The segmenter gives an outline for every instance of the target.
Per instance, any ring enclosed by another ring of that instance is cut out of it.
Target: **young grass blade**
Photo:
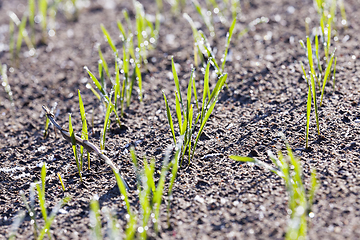
[[[103,239],[101,232],[101,224],[100,213],[100,209],[98,201],[98,197],[96,194],[90,202],[90,227],[92,228],[91,239],[96,239],[98,240]]]
[[[311,73],[311,82],[310,80],[312,90],[312,94],[314,105],[316,121],[318,133],[319,136],[320,134],[319,120],[318,113],[318,109],[316,95],[315,82],[314,77]]]
[[[194,144],[191,156],[191,158],[189,158],[189,164],[190,166],[190,161],[193,159],[195,150],[199,139],[201,135],[206,123],[210,116],[214,108],[216,103],[217,97],[216,97],[211,105],[207,111],[202,122],[201,121],[201,125]],[[189,153],[190,151],[192,149],[189,149]],[[190,157],[190,154],[189,155]]]
[[[315,77],[320,88],[320,83],[317,77],[316,76],[315,70],[314,68],[312,52],[312,48],[310,40],[310,39],[307,35],[307,52],[308,58],[311,74],[312,75]]]
[[[203,20],[205,24],[210,32],[210,34],[212,37],[216,37],[215,36],[214,26],[212,25],[210,17],[207,14],[205,9],[202,9],[198,1],[196,0],[192,0],[192,2],[194,5],[196,10]]]
[[[178,123],[180,135],[182,135],[184,131],[183,130],[182,126],[183,124],[182,119],[182,115],[180,103],[179,97],[177,91],[175,93],[176,110],[176,112]]]
[[[254,163],[257,161],[253,158],[249,157],[237,156],[235,155],[231,155],[228,157],[236,161],[243,162],[250,162]]]
[[[270,165],[255,158],[246,157],[233,155],[231,155],[228,157],[236,161],[242,162],[253,163],[259,166],[261,166],[270,171],[274,173],[280,175],[278,176],[282,177],[282,173],[276,169],[274,168]]]
[[[129,201],[128,199],[127,188],[128,188],[125,184],[124,180],[122,178],[117,169],[117,171],[113,171],[115,176],[118,187],[120,192],[124,199],[123,199],[126,205],[126,209],[129,215],[131,216],[132,214]]]
[[[102,137],[100,141],[100,147],[101,151],[104,151],[105,149],[106,133],[108,128],[110,115],[111,111],[111,104],[108,104],[106,111],[104,123],[104,127],[102,133]],[[111,99],[110,97],[110,101],[111,103]]]
[[[80,111],[82,123],[82,131],[81,138],[85,140],[88,140],[88,134],[86,116],[85,111],[81,95],[80,90],[78,90],[79,104]],[[83,162],[83,155],[84,147],[82,146],[80,146],[80,151],[81,155],[80,158],[81,164],[81,168],[82,170]],[[88,152],[87,151],[88,168],[90,171],[90,153]]]
[[[136,78],[138,83],[139,91],[139,99],[141,103],[143,99],[142,79],[140,68],[140,64],[136,64],[135,67]]]
[[[126,41],[127,37],[126,34],[125,29],[120,20],[118,20],[117,23],[118,28],[122,35],[119,36],[123,38],[120,38],[123,40],[121,41]]]
[[[101,86],[105,89],[106,88],[105,85],[105,80],[103,68],[102,62],[100,59],[98,62],[98,69]]]
[[[308,90],[307,105],[306,126],[306,149],[308,149],[309,130],[310,124],[311,105],[311,88],[309,85]]]
[[[66,190],[61,176],[60,173],[57,173],[57,175],[61,184],[63,190],[65,193]]]
[[[127,107],[129,107],[130,106],[132,93],[134,82],[135,84],[136,74],[136,68],[134,68],[133,73],[131,77],[131,80],[126,87],[126,93]]]
[[[346,13],[344,5],[344,1],[342,0],[337,1],[339,2],[340,11],[341,13],[342,19],[341,23],[345,26],[345,29],[347,29],[347,20]]]
[[[154,192],[153,201],[155,216],[155,220],[156,220],[154,224],[155,226],[155,231],[158,232],[158,224],[160,212],[160,207],[162,199],[162,197],[164,193],[164,189],[166,177],[167,173],[169,169],[169,164],[170,154],[173,146],[169,146],[166,151],[164,160],[163,160],[161,172],[159,182],[158,180],[156,191]]]
[[[104,69],[109,79],[111,78],[108,67],[106,60],[104,58],[103,54],[101,50],[100,45],[98,47],[99,58],[100,56],[102,66]]]
[[[113,42],[111,37],[106,29],[102,23],[100,26],[104,35],[106,40],[113,51],[113,52],[117,54],[117,50]]]
[[[101,101],[101,97],[97,92],[91,85],[92,84],[88,83],[86,84],[86,88],[90,89],[97,98],[100,102]]]
[[[199,33],[203,40],[202,46],[205,50],[209,59],[210,59],[213,65],[216,69],[217,75],[222,75],[221,70],[216,60],[214,53],[213,53],[210,45],[204,33],[200,30]]]
[[[136,232],[137,228],[137,217],[136,219],[135,215],[130,215],[130,218],[127,225],[126,234],[125,233],[126,237],[125,240],[133,240],[135,237]]]
[[[50,230],[49,232],[52,222],[54,221],[55,217],[61,208],[63,206],[69,202],[71,198],[68,196],[64,198],[53,208],[53,209],[50,215],[46,221],[45,220],[45,224],[39,235],[38,240],[42,240],[44,237],[46,233],[50,234]]]
[[[107,94],[105,89],[103,88],[101,84],[93,74],[88,68],[86,65],[84,68],[88,73],[91,78],[96,86],[106,99],[107,98]]]
[[[191,103],[188,117],[188,138],[187,136],[188,142],[188,150],[189,148],[188,155],[188,161],[189,159],[188,163],[190,166],[191,147],[191,140],[193,132],[192,124],[193,122],[193,106]]]
[[[322,70],[323,72],[320,59],[319,54],[319,46],[318,39],[318,35],[316,35],[315,38],[315,46],[316,56],[318,68],[320,72],[320,74],[322,74]]]
[[[221,76],[218,81],[212,93],[211,94],[209,99],[208,102],[209,103],[218,95],[223,86],[226,81],[228,74],[225,74]]]
[[[206,69],[204,77],[204,85],[203,94],[202,105],[202,109],[204,109],[206,97],[207,95],[210,100],[210,91],[209,84],[210,68],[210,61],[208,61],[206,68]]]
[[[39,1],[38,5],[41,18],[41,25],[43,33],[43,40],[45,40],[47,33],[47,15],[48,5],[47,0],[39,0]]]
[[[309,131],[310,123],[311,105],[312,98],[311,95],[311,84],[308,78],[302,62],[301,63],[300,61],[304,76],[304,77],[308,85],[308,91],[307,104],[306,127],[306,149],[308,149],[308,143]]]
[[[236,17],[234,18],[228,33],[227,34],[226,38],[227,38],[225,49],[224,56],[223,54],[221,73],[224,73],[224,70],[227,56],[228,52],[228,50],[230,43],[233,32],[234,29],[236,24],[236,19],[237,21]]]
[[[189,80],[187,92],[187,109],[186,107],[187,112],[186,114],[188,121],[189,119],[189,114],[191,102],[192,92],[192,81],[194,73],[194,69],[192,69],[191,75]]]
[[[174,142],[174,144],[176,144],[176,140],[174,128],[171,114],[167,99],[164,92],[163,91],[163,95],[166,106],[167,116],[170,127]]]
[[[313,203],[316,190],[318,186],[318,182],[316,178],[316,171],[317,170],[313,169],[311,171],[311,187],[309,192],[308,203],[308,211],[311,211],[311,208]]]
[[[198,103],[198,99],[196,87],[195,81],[195,77],[194,75],[196,74],[192,74],[192,80],[193,92],[196,106],[198,110],[200,110],[199,107]]]
[[[334,58],[334,53],[332,53],[332,55],[325,71],[324,79],[323,82],[322,86],[321,95],[320,106],[322,106],[323,97],[325,89],[325,86],[327,82],[327,80],[330,74],[331,68]]]
[[[183,105],[182,97],[181,94],[179,81],[177,73],[174,62],[173,57],[172,58],[172,71],[174,79],[175,84],[179,97],[181,105]],[[183,106],[182,107],[183,109]]]
[[[309,37],[307,37],[307,42],[308,58],[311,72],[310,77],[311,80],[310,83],[312,90],[312,96],[313,98],[315,111],[317,128],[318,132],[318,135],[320,135],[319,121],[318,114],[318,109],[316,95],[316,91],[315,80],[316,76],[314,68],[312,54],[312,50],[311,43]],[[320,82],[319,85],[320,87]]]
[[[35,20],[34,22],[35,16],[35,0],[30,0],[28,1],[29,11],[29,20],[31,31],[31,41],[34,46],[35,44]]]
[[[80,163],[78,157],[76,145],[75,133],[74,135],[71,119],[71,114],[69,114],[69,133],[71,137],[71,141],[72,147],[74,154],[78,171],[80,178],[81,183],[82,181],[82,177]]]
[[[117,96],[114,101],[115,101],[116,110],[117,109],[118,103],[118,97],[119,99],[121,94],[120,85],[121,87],[120,80],[120,68],[122,68],[123,63],[119,58],[115,56],[115,61],[114,59],[115,65],[115,83],[118,87],[116,91],[115,89],[115,96]]]
[[[27,19],[25,15],[24,15],[19,26],[19,31],[17,40],[16,49],[16,56],[19,57],[20,50],[22,45],[23,37],[23,32],[26,26]]]
[[[197,67],[197,57],[198,55],[201,59],[201,62],[204,62],[204,58],[201,47],[203,47],[201,43],[202,42],[201,39],[200,35],[197,29],[195,24],[190,16],[186,13],[184,13],[183,16],[189,23],[191,27],[193,33],[194,41],[194,61]],[[197,52],[196,54],[196,50],[197,48]]]
[[[325,56],[328,63],[329,60],[329,54],[331,42],[331,30],[332,32],[331,24],[332,20],[331,19],[328,21],[327,32],[327,36],[326,49],[325,53],[326,51],[326,55]]]
[[[335,91],[335,79],[336,69],[337,57],[335,57],[334,64],[333,73],[332,77],[333,83],[333,91]]]

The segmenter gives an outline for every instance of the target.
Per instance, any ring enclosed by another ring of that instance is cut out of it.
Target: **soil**
[[[285,150],[285,145],[277,133],[283,132],[295,153],[301,159],[306,185],[309,188],[310,168],[316,169],[319,183],[312,210],[315,216],[308,219],[308,239],[360,239],[360,232],[359,127],[360,123],[359,106],[360,91],[359,74],[359,46],[360,6],[357,0],[344,1],[349,27],[342,26],[338,17],[335,47],[337,59],[335,92],[330,82],[325,88],[324,104],[319,108],[321,137],[317,137],[315,119],[311,118],[309,150],[305,149],[305,133],[307,85],[302,76],[300,61],[306,62],[305,52],[298,42],[306,36],[305,18],[310,17],[310,29],[317,25],[318,17],[312,1],[278,0],[242,1],[242,13],[237,22],[237,34],[255,19],[263,16],[269,18],[269,22],[257,26],[241,38],[234,37],[230,46],[231,58],[226,67],[228,88],[223,88],[218,102],[201,138],[190,167],[180,169],[176,180],[171,205],[170,228],[167,223],[166,203],[162,205],[160,220],[161,231],[157,236],[150,226],[149,237],[159,239],[284,239],[289,217],[287,211],[288,196],[281,178],[262,168],[229,160],[231,154],[256,157],[269,163],[267,151]],[[94,1],[80,12],[78,21],[70,21],[60,12],[56,19],[56,35],[49,38],[47,44],[38,44],[35,57],[21,56],[17,66],[12,63],[6,47],[9,41],[7,11],[12,10],[22,17],[27,1],[0,1],[0,38],[5,47],[0,53],[0,61],[14,68],[8,74],[14,100],[13,108],[5,91],[0,89],[0,239],[7,238],[13,221],[18,212],[25,209],[19,193],[23,190],[28,197],[30,184],[40,179],[40,163],[47,162],[46,201],[49,212],[64,195],[72,196],[71,200],[56,217],[50,230],[55,239],[88,239],[91,231],[89,224],[89,203],[94,195],[99,195],[100,206],[112,208],[118,219],[122,236],[126,225],[126,212],[110,168],[96,156],[91,157],[91,170],[83,170],[84,184],[80,183],[71,147],[51,129],[48,138],[43,137],[45,118],[41,105],[52,107],[56,104],[57,121],[67,127],[68,113],[72,113],[73,125],[77,134],[82,130],[78,104],[77,89],[81,91],[89,124],[93,111],[95,128],[91,130],[90,142],[99,145],[104,116],[97,99],[85,85],[91,81],[82,66],[88,66],[93,72],[97,72],[98,55],[96,45],[100,42],[108,63],[113,62],[112,53],[103,38],[99,24],[103,23],[121,48],[116,21],[122,18],[122,9],[127,8],[134,20],[132,3],[118,0]],[[172,13],[168,4],[164,2],[164,12],[157,47],[149,53],[149,64],[143,72],[144,101],[140,103],[135,92],[131,105],[125,112],[120,129],[113,119],[107,136],[105,154],[121,167],[120,172],[130,186],[129,196],[134,209],[138,209],[136,180],[129,154],[130,146],[135,146],[137,156],[155,157],[158,170],[166,149],[172,142],[161,89],[166,93],[173,112],[175,87],[171,75],[171,55],[177,64],[179,76],[184,93],[193,63],[193,40],[191,28],[183,17]],[[216,47],[219,60],[224,49],[227,26],[218,22],[215,26],[217,37],[211,39],[211,45]],[[18,239],[32,239],[34,233],[27,215],[17,234]],[[185,9],[208,35],[207,29],[189,2]],[[146,12],[155,15],[156,9],[154,1],[143,0]],[[66,188],[65,194],[59,183],[57,172],[62,175]],[[41,213],[37,207],[37,218],[41,224]],[[202,75],[199,71],[197,75],[199,86]],[[21,50],[22,56],[27,50],[25,44]],[[38,28],[37,37],[42,36]]]

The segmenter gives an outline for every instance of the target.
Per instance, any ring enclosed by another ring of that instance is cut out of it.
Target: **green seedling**
[[[210,45],[205,35],[201,30],[197,30],[196,26],[191,18],[188,14],[184,13],[183,16],[189,23],[191,27],[193,32],[194,42],[194,61],[196,66],[198,66],[198,62],[197,60],[198,56],[200,57],[202,65],[203,64],[205,64],[205,58],[209,59],[216,70],[217,75],[220,76],[224,74],[225,65],[229,47],[231,39],[232,36],[234,31],[236,22],[236,18],[234,19],[233,20],[226,39],[225,51],[221,60],[222,61],[221,68],[218,63]]]
[[[78,91],[79,103],[79,107],[81,116],[82,124],[82,131],[81,138],[84,140],[88,140],[88,134],[86,117],[85,110],[82,99],[81,94],[79,89]],[[83,157],[84,147],[82,146],[80,146],[80,154],[81,169],[84,169],[82,168],[83,164]],[[90,169],[90,153],[88,152],[87,151],[88,169],[89,171]]]
[[[91,78],[96,86],[100,92],[101,95],[100,96],[102,100],[104,100],[106,106],[106,108],[108,104],[110,104],[111,110],[115,114],[117,123],[119,124],[119,128],[121,125],[120,120],[116,109],[114,105],[111,101],[105,89],[106,88],[103,88],[101,84],[91,71],[85,66],[84,68],[88,73]]]
[[[193,70],[188,85],[186,99],[186,103],[183,99],[181,95],[179,80],[175,67],[173,59],[172,60],[172,68],[174,80],[177,91],[175,93],[176,111],[177,121],[178,119],[179,134],[184,136],[184,141],[181,147],[182,163],[186,151],[188,151],[188,166],[193,157],[198,142],[206,123],[210,116],[214,108],[221,90],[227,78],[227,74],[221,75],[218,79],[216,85],[211,93],[209,88],[210,64],[210,59],[207,64],[204,78],[203,95],[201,107],[199,107],[195,85],[194,72]],[[172,135],[175,144],[176,146],[176,140],[174,127],[170,110],[165,93],[163,93],[167,115]],[[194,118],[194,108],[191,102],[194,93],[195,103],[198,110],[196,115]],[[197,136],[192,146],[192,137],[194,133]],[[194,131],[198,129],[197,133]]]
[[[35,0],[29,0],[28,3],[29,21],[30,26],[31,30],[31,41],[34,46],[35,44],[35,13],[36,9]]]
[[[94,196],[92,200],[90,202],[90,226],[92,229],[91,239],[102,239],[101,228],[100,210],[99,204],[98,201],[98,196]]]
[[[39,15],[41,18],[41,22],[42,36],[42,40],[44,43],[47,42],[47,21],[48,5],[48,1],[46,0],[39,0],[38,5]]]
[[[8,14],[10,18],[13,23],[11,23],[9,28],[10,38],[10,53],[13,57],[13,51],[15,42],[14,39],[14,27],[13,22],[18,28],[18,33],[16,45],[16,49],[15,56],[18,57],[22,45],[23,39],[28,47],[30,56],[35,54],[35,49],[30,39],[27,31],[25,27],[26,27],[27,17],[24,15],[21,21],[15,13],[10,11]]]
[[[46,166],[44,162],[43,164],[41,172],[41,183],[36,183],[30,184],[30,204],[26,199],[24,192],[20,191],[21,197],[31,219],[32,224],[34,229],[33,230],[34,239],[41,240],[45,237],[45,234],[47,234],[50,240],[51,238],[50,229],[51,225],[60,209],[66,204],[70,201],[70,197],[65,197],[59,202],[54,207],[49,216],[47,213],[45,198],[45,192]],[[35,187],[37,190],[40,208],[44,222],[44,225],[41,229],[36,219],[37,214],[35,210]],[[18,227],[12,231],[12,232],[10,237],[15,238],[16,233],[17,229],[21,226],[21,221],[19,221],[12,223]],[[22,213],[20,213],[19,217],[21,220]]]
[[[289,200],[288,204],[290,212],[290,221],[289,221],[285,239],[289,240],[306,239],[307,235],[307,216],[311,214],[311,209],[317,186],[316,174],[315,170],[311,170],[311,184],[310,189],[306,194],[306,191],[303,180],[301,164],[299,159],[295,157],[288,143],[286,143],[287,153],[288,156],[284,156],[281,151],[278,152],[278,156],[276,156],[269,150],[268,154],[273,163],[276,167],[275,168],[268,164],[255,158],[231,155],[230,158],[237,161],[245,162],[255,164],[265,168],[266,169],[271,171],[284,179],[287,192],[289,196]]]
[[[160,176],[156,185],[155,176],[155,159],[151,159],[150,164],[145,156],[143,163],[143,167],[141,167],[135,153],[134,147],[130,149],[130,156],[132,160],[137,182],[136,184],[140,207],[139,211],[133,211],[131,208],[126,188],[118,172],[114,172],[118,187],[121,194],[121,198],[125,204],[128,216],[126,217],[128,220],[127,227],[124,239],[133,239],[136,237],[139,239],[146,239],[149,222],[150,218],[154,224],[155,233],[159,231],[159,224],[160,208],[165,190],[166,176],[172,167],[168,192],[169,199],[168,208],[169,210],[173,185],[177,174],[182,140],[180,137],[178,144],[175,148],[174,158],[170,161],[170,155],[174,146],[169,146],[166,150],[160,173]],[[101,232],[101,225],[100,212],[98,202],[98,197],[94,197],[90,204],[90,225],[92,229],[92,239],[103,239]],[[118,230],[115,226],[113,215],[109,209],[105,209],[101,212],[107,217],[107,230],[108,236],[118,236],[119,234]]]
[[[98,51],[100,59],[100,63],[102,67],[105,71],[106,74],[109,79],[111,79],[111,77],[109,71],[108,65],[105,59],[101,50],[100,46],[99,44]],[[103,85],[102,83],[103,87],[104,87],[104,83]],[[103,76],[102,79],[103,80]],[[101,82],[103,83],[103,81]]]
[[[102,132],[102,137],[100,141],[100,147],[101,151],[104,151],[105,149],[106,133],[110,125],[110,121],[111,105],[109,104],[108,103],[105,115],[104,126]],[[110,103],[111,101],[111,94],[110,96]]]
[[[73,139],[75,139],[76,143],[77,144],[83,146],[86,151],[91,152],[89,153],[93,152],[110,166],[113,171],[118,173],[119,171],[118,169],[112,161],[105,155],[93,144],[87,140],[84,140],[74,134],[73,135]],[[42,106],[43,110],[45,111],[46,115],[55,127],[59,130],[61,134],[67,142],[72,143],[72,139],[71,135],[68,131],[64,129],[55,121],[54,116],[49,109],[45,106]],[[121,179],[126,188],[128,190],[128,186],[123,178],[120,176]]]
[[[64,184],[61,176],[60,173],[57,173],[57,175],[59,179],[61,185],[64,192],[66,191],[65,186]]]
[[[306,81],[308,85],[307,109],[306,132],[306,148],[308,148],[309,127],[310,123],[311,105],[312,101],[314,108],[318,135],[320,136],[320,128],[318,112],[318,106],[317,87],[320,91],[321,95],[320,102],[320,106],[322,105],[326,82],[330,78],[331,70],[332,65],[335,73],[336,65],[336,60],[334,61],[335,56],[335,49],[330,58],[328,62],[324,72],[322,70],[321,63],[320,63],[318,38],[316,35],[315,40],[315,54],[316,56],[318,73],[317,74],[313,59],[313,51],[311,42],[309,37],[307,37],[306,46],[301,40],[300,42],[301,46],[306,50],[308,60],[308,64],[310,69],[308,76],[304,67],[303,63],[301,63],[302,70]],[[333,73],[333,84],[334,82],[334,75]],[[322,82],[320,81],[322,77]],[[334,62],[334,66],[333,66],[333,62]]]
[[[226,18],[224,14],[224,8],[226,7],[220,8],[216,0],[206,0],[208,10],[212,9],[212,12],[214,12],[214,14],[218,15],[220,20],[223,24],[225,24],[227,23]],[[237,16],[233,17],[234,18]]]
[[[100,26],[104,35],[106,40],[114,53],[117,54],[117,50],[113,41],[110,35],[102,23]]]
[[[348,25],[346,14],[344,3],[344,1],[343,0],[339,0],[338,2],[339,4],[340,12],[342,17],[342,21],[341,22],[345,27],[346,29]]]
[[[123,115],[124,109],[124,102],[128,108],[130,105],[133,88],[135,81],[138,83],[139,91],[139,100],[142,101],[143,97],[141,66],[142,63],[147,63],[147,51],[153,48],[156,43],[160,26],[160,15],[158,12],[154,24],[149,20],[145,13],[143,5],[137,1],[133,1],[135,11],[136,27],[135,32],[137,44],[136,49],[134,46],[133,34],[131,21],[126,10],[123,11],[124,18],[127,23],[127,31],[121,21],[117,21],[117,25],[120,32],[120,38],[123,43],[122,53],[123,51],[122,62],[119,57],[120,51],[117,50],[114,42],[106,28],[101,23],[101,28],[107,42],[112,50],[116,54],[115,61],[115,81],[111,81],[113,85],[115,104],[117,110],[119,98],[120,100],[120,107],[121,115]],[[102,68],[104,69],[108,78],[112,80],[105,60],[101,51],[99,49],[99,54],[101,62],[99,65],[99,70],[102,82],[104,76]],[[122,85],[120,82],[119,70],[124,75]],[[133,70],[129,70],[131,66]],[[104,89],[104,84],[102,86]]]
[[[208,29],[211,37],[215,37],[216,36],[214,27],[211,21],[211,17],[207,14],[210,13],[211,15],[211,11],[207,11],[206,9],[202,8],[197,0],[192,0],[192,2],[196,10],[201,17]]]
[[[150,164],[145,157],[143,161],[143,167],[141,168],[135,153],[134,147],[130,149],[130,153],[137,180],[137,187],[140,206],[140,210],[136,212],[141,213],[138,217],[131,208],[125,186],[118,172],[114,172],[120,192],[122,196],[121,198],[125,203],[126,208],[128,215],[128,221],[127,228],[124,239],[134,239],[138,233],[138,239],[146,239],[149,221],[151,217],[156,232],[159,232],[159,224],[160,208],[164,192],[166,177],[171,167],[172,167],[172,173],[168,192],[169,196],[169,205],[173,186],[177,173],[178,168],[177,165],[179,160],[181,147],[179,144],[175,149],[175,154],[173,160],[169,162],[171,151],[174,146],[170,146],[166,151],[162,166],[159,180],[155,184],[155,159],[151,159]],[[94,197],[90,204],[91,211],[90,218],[93,239],[103,239],[101,233],[101,223],[99,206],[96,197]],[[118,236],[118,230],[115,226],[113,216],[110,210],[106,209],[102,212],[107,216],[107,228],[108,236]],[[138,220],[140,220],[139,227],[137,225]],[[179,142],[181,145],[181,138]]]
[[[74,155],[76,162],[77,167],[81,183],[82,181],[83,183],[82,176],[82,171],[81,164],[79,160],[77,151],[75,135],[73,129],[71,119],[71,114],[69,114],[69,131],[72,147]]]
[[[1,73],[2,87],[3,85],[4,89],[8,96],[11,103],[11,106],[14,107],[14,103],[13,94],[11,88],[9,84],[7,72],[7,65],[5,64],[3,64],[1,68],[0,66]]]
[[[226,38],[226,42],[224,54],[222,60],[221,58],[222,65],[221,69],[222,71],[220,72],[224,73],[225,65],[228,52],[228,49],[230,45],[231,39],[235,26],[236,22],[236,18],[234,18],[228,33],[227,32]]]

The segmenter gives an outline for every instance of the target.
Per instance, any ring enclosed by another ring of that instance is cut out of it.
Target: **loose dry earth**
[[[150,230],[150,237],[166,239],[284,239],[288,218],[287,211],[287,195],[281,178],[261,168],[232,161],[228,156],[234,154],[257,157],[269,163],[266,151],[284,149],[284,143],[278,135],[280,131],[284,133],[296,154],[301,158],[305,180],[308,186],[311,167],[316,169],[320,185],[313,206],[314,217],[309,219],[309,239],[360,239],[359,128],[360,124],[359,105],[359,64],[360,2],[355,0],[345,1],[349,27],[344,28],[338,19],[336,49],[337,60],[336,91],[328,84],[323,105],[320,110],[322,140],[317,139],[315,119],[311,121],[310,141],[311,151],[305,151],[305,124],[307,85],[302,76],[300,61],[306,61],[304,52],[298,42],[306,37],[305,18],[311,17],[310,27],[316,27],[318,17],[311,1],[279,0],[243,1],[243,12],[237,24],[237,33],[253,20],[263,16],[269,18],[269,22],[258,26],[242,38],[234,37],[231,44],[232,61],[227,64],[229,89],[224,88],[199,144],[190,167],[180,171],[175,183],[169,229],[165,203],[160,218],[162,228],[158,237]],[[28,194],[30,184],[40,178],[39,163],[46,162],[48,168],[46,184],[46,200],[49,211],[66,194],[73,198],[57,216],[50,230],[56,239],[86,239],[89,235],[89,201],[96,193],[100,198],[100,204],[114,209],[122,230],[126,226],[125,212],[115,181],[109,167],[93,155],[90,170],[84,170],[85,184],[80,183],[71,147],[51,130],[49,138],[43,138],[45,118],[41,106],[58,104],[58,122],[67,126],[68,113],[72,113],[73,125],[79,134],[81,127],[77,91],[81,90],[89,122],[93,110],[95,114],[94,127],[90,140],[98,146],[104,117],[98,101],[85,84],[89,80],[84,65],[96,73],[98,57],[96,43],[101,43],[107,60],[113,62],[111,52],[103,38],[99,24],[103,23],[120,47],[116,20],[122,18],[121,10],[127,7],[134,18],[132,3],[118,0],[105,1],[93,0],[90,7],[81,11],[78,22],[68,22],[61,13],[57,16],[57,34],[50,38],[47,45],[38,45],[36,57],[21,57],[19,64],[9,76],[16,107],[11,108],[6,91],[0,89],[0,238],[6,238],[14,218],[19,211],[25,209],[19,194],[21,190]],[[181,83],[185,90],[193,62],[192,31],[186,20],[171,13],[166,3],[157,49],[150,52],[148,69],[143,71],[144,100],[141,104],[135,96],[122,121],[123,125],[121,129],[113,121],[106,142],[106,154],[121,167],[121,173],[131,186],[129,193],[132,205],[137,209],[136,180],[128,153],[130,146],[134,145],[138,156],[155,157],[159,168],[166,148],[172,141],[161,91],[165,90],[173,110],[174,83],[171,74],[171,55],[179,66]],[[0,1],[0,44],[9,44],[7,10],[13,10],[21,16],[28,1]],[[211,41],[212,46],[217,47],[219,60],[224,47],[227,27],[218,22],[216,26],[217,38]],[[32,239],[32,229],[28,215],[17,234],[20,239]],[[150,0],[143,0],[148,14],[155,14],[155,4]],[[11,65],[9,52],[4,49],[0,54],[0,62]],[[185,10],[198,22],[202,22],[189,3]],[[67,191],[62,192],[56,173],[63,175]],[[22,54],[28,49],[23,46]],[[200,28],[207,30],[203,23]],[[38,210],[38,220],[42,216]]]

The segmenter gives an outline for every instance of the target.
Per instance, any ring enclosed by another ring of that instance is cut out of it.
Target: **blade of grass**
[[[136,79],[138,83],[139,89],[139,99],[141,103],[143,99],[142,79],[140,68],[140,64],[136,64],[135,68],[136,78]]]
[[[108,65],[105,59],[104,58],[103,54],[101,50],[100,45],[98,47],[98,51],[100,59],[101,59],[101,63],[109,79],[111,78],[108,67]]]
[[[35,0],[30,0],[28,1],[29,11],[29,20],[31,31],[31,41],[34,46],[35,44],[35,20],[34,22],[35,16]]]
[[[106,40],[113,51],[113,52],[117,54],[117,50],[115,46],[111,37],[106,29],[103,24],[100,24],[100,26],[104,35]]]
[[[103,130],[102,133],[102,137],[100,141],[100,147],[101,151],[104,151],[105,149],[106,133],[109,125],[109,121],[111,110],[111,104],[108,104],[106,111],[105,117]],[[111,103],[111,99],[110,97],[110,101]]]
[[[41,231],[38,238],[36,239],[40,240],[43,239],[46,233],[49,233],[50,235],[50,229],[51,225],[60,209],[61,209],[61,207],[68,203],[70,201],[71,197],[67,196],[68,197],[64,197],[53,209],[49,217],[45,223],[45,225]]]
[[[176,144],[176,140],[174,128],[171,114],[167,99],[164,92],[163,91],[163,95],[165,102],[166,106],[167,116],[170,127],[171,132],[173,137],[174,144]]]
[[[337,57],[335,57],[334,64],[333,73],[332,77],[333,83],[333,89],[335,92],[335,79],[336,69]]]
[[[90,202],[90,225],[92,229],[91,238],[94,239],[99,239],[97,240],[103,239],[101,232],[101,228],[100,209],[98,201],[98,197],[96,194]]]
[[[224,73],[224,70],[227,56],[228,52],[229,44],[230,46],[231,39],[233,32],[234,29],[236,24],[236,19],[237,21],[236,17],[234,18],[228,33],[227,33],[226,37],[227,41],[226,42],[224,54],[222,60],[222,64],[221,71],[222,69],[221,73]]]
[[[82,99],[81,94],[79,89],[78,91],[79,103],[79,107],[81,116],[82,124],[82,131],[81,138],[85,140],[88,140],[88,134],[86,117],[85,110]],[[80,155],[81,168],[82,170],[83,162],[83,155],[84,147],[82,146],[80,146],[80,150],[81,156]],[[88,169],[89,171],[90,169],[90,153],[88,152],[87,151]]]
[[[64,184],[61,176],[60,173],[57,173],[57,175],[61,184],[62,188],[64,192],[66,191],[65,186]]]
[[[322,86],[321,95],[320,106],[322,106],[323,97],[325,89],[325,86],[327,82],[328,77],[329,77],[332,65],[334,58],[334,53],[332,53],[330,60],[326,68],[324,77]]]
[[[81,170],[77,152],[76,144],[75,133],[74,135],[71,119],[71,114],[69,114],[69,133],[71,137],[71,141],[72,147],[74,154],[74,158],[75,156],[76,164],[78,169],[79,177],[80,175],[80,179],[81,183],[83,181],[82,178]]]
[[[316,119],[317,128],[318,132],[318,135],[320,135],[319,121],[318,114],[318,109],[316,96],[316,92],[315,79],[314,81],[315,76],[315,72],[313,62],[312,54],[312,50],[311,43],[309,37],[307,37],[307,42],[308,58],[311,72],[310,77],[311,81],[310,82],[312,90],[312,95],[314,104]],[[319,85],[320,87],[320,84]]]

